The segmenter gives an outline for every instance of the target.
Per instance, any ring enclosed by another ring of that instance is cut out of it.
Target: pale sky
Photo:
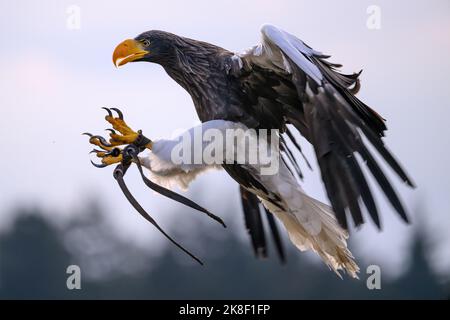
[[[256,0],[235,2],[189,1],[74,1],[30,1],[0,2],[0,39],[3,47],[0,53],[0,104],[2,112],[0,119],[0,145],[3,151],[0,164],[2,170],[0,230],[9,227],[11,209],[21,205],[37,205],[53,210],[55,221],[63,221],[92,196],[102,199],[119,236],[146,247],[151,242],[164,241],[161,236],[137,215],[122,196],[112,177],[112,169],[96,170],[89,163],[87,138],[79,134],[86,131],[102,134],[106,126],[101,106],[120,107],[124,112],[128,123],[151,138],[170,136],[174,131],[193,126],[197,119],[190,97],[157,66],[146,63],[135,63],[116,70],[111,61],[113,48],[121,41],[151,29],[159,29],[214,43],[231,50],[241,51],[259,42],[259,27],[265,23],[274,24],[299,37],[315,49],[333,55],[332,61],[342,63],[346,72],[353,72],[363,68],[362,87],[359,97],[388,119],[387,144],[416,182],[418,188],[412,191],[401,184],[395,175],[391,177],[411,214],[421,204],[422,216],[413,218],[416,224],[426,224],[428,231],[438,239],[436,250],[431,253],[438,271],[448,271],[450,267],[450,176],[448,168],[450,133],[450,92],[448,75],[450,71],[450,2],[446,0],[420,1],[324,1],[280,1]],[[378,191],[378,205],[382,215],[384,231],[379,233],[369,224],[352,233],[356,243],[355,256],[366,263],[381,263],[394,275],[401,273],[407,258],[403,253],[414,227],[402,224],[384,197]],[[194,184],[196,192],[188,195],[223,218],[246,241],[236,184],[222,171],[201,176]],[[146,190],[133,170],[127,178],[136,195],[164,226],[177,222],[172,209],[186,210]],[[306,178],[302,186],[313,196],[326,201],[317,170],[309,174],[305,167]],[[381,30],[371,30],[365,25],[369,16],[366,11],[370,5],[378,5],[381,11]],[[68,9],[72,4],[80,8],[80,29],[72,30],[67,27]],[[201,218],[192,213],[193,222]]]

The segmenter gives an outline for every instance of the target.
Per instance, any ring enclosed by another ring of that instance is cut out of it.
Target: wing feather
[[[258,258],[263,258],[267,257],[267,249],[264,228],[260,213],[259,202],[256,196],[251,193],[241,186],[240,187],[241,201],[243,209],[244,215],[245,224],[250,237],[255,256]]]
[[[350,74],[343,74],[336,70],[342,66],[326,61],[329,57],[313,49],[296,37],[274,26],[266,25],[262,27],[262,43],[239,56],[246,71],[246,89],[253,97],[255,113],[262,108],[257,106],[262,99],[268,99],[265,104],[264,117],[270,119],[268,115],[282,112],[285,124],[291,124],[313,145],[327,194],[340,224],[347,229],[346,211],[350,213],[356,226],[364,222],[360,206],[364,204],[375,224],[380,228],[380,221],[377,208],[371,191],[356,155],[359,154],[394,208],[403,220],[408,221],[405,209],[391,184],[381,168],[365,144],[364,136],[392,169],[407,185],[414,187],[413,182],[383,143],[382,137],[386,128],[383,118],[355,96],[360,86],[359,76],[361,72]],[[290,151],[283,150],[297,172],[300,171]],[[288,136],[296,148],[301,151],[292,134],[288,131]],[[267,85],[271,86],[272,90],[260,88]],[[284,142],[283,149],[288,148]],[[270,100],[278,102],[270,104]]]

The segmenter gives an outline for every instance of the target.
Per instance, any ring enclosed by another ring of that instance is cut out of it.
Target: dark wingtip
[[[357,231],[363,230],[362,229],[364,225],[364,222],[362,223],[354,226],[354,229]]]
[[[348,223],[347,218],[344,210],[341,214],[336,214],[336,218],[340,227],[347,231],[348,231]]]
[[[382,229],[382,227],[380,219],[378,213],[378,211],[374,213],[369,211],[371,219],[376,226],[376,227],[380,232]]]
[[[205,213],[214,220],[221,224],[224,228],[228,228],[227,227],[224,221],[218,216],[217,216],[205,209],[203,210],[205,211],[201,210],[202,211]]]
[[[410,219],[406,214],[404,219],[403,219],[405,223],[409,225],[410,224],[412,223]]]
[[[228,228],[227,227],[225,223],[221,218],[216,216],[211,213],[209,214],[211,214],[213,219],[220,223],[224,228]],[[213,218],[216,217],[217,217],[217,219]]]
[[[417,186],[415,182],[413,181],[412,180],[412,179],[408,177],[406,180],[403,181],[410,187],[414,189],[418,187]]]
[[[359,221],[355,221],[353,218],[353,222],[354,228],[358,230],[361,229],[361,228],[364,224],[365,223],[364,220]]]
[[[383,230],[383,228],[380,221],[379,220],[376,222],[374,221],[378,230],[381,231]]]
[[[410,224],[410,221],[407,214],[406,213],[405,209],[403,207],[403,206],[399,208],[395,208],[404,222],[408,224]]]
[[[194,260],[196,261],[203,267],[205,265],[199,258],[198,260]]]
[[[285,266],[287,260],[286,257],[285,249],[277,226],[274,218],[273,214],[264,207],[265,213],[266,211],[266,216],[270,229],[271,229],[272,237],[274,241],[280,263]]]

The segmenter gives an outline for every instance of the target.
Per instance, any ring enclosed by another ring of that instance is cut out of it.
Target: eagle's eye
[[[142,39],[141,42],[145,47],[148,47],[150,45],[150,41],[147,39]]]

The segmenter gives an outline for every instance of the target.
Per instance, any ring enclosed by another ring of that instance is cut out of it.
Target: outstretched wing
[[[312,49],[296,37],[273,26],[265,25],[262,29],[262,43],[232,58],[239,66],[239,72],[234,72],[242,84],[243,90],[249,98],[251,106],[247,106],[256,117],[260,119],[262,127],[270,126],[271,115],[282,113],[284,124],[292,124],[313,145],[326,189],[337,218],[342,227],[347,228],[346,210],[350,212],[355,224],[359,225],[364,222],[361,212],[361,198],[376,226],[380,227],[379,217],[373,196],[356,155],[359,154],[392,204],[403,220],[408,221],[405,211],[395,191],[363,140],[364,135],[382,157],[404,182],[413,187],[412,182],[396,160],[387,149],[382,140],[383,133],[386,129],[383,118],[353,95],[359,90],[359,73],[347,75],[336,71],[341,66],[327,61],[328,56]],[[291,133],[287,136],[299,147]]]

